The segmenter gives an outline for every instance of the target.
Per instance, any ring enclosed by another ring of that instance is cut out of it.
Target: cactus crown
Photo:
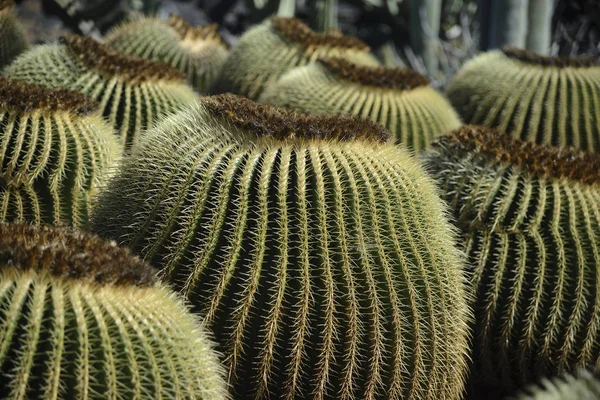
[[[23,224],[12,224],[0,223],[0,266],[9,267],[21,270],[36,270],[46,272],[53,276],[65,279],[84,280],[103,285],[149,287],[155,283],[155,274],[150,266],[131,254],[128,250],[117,247],[115,243],[106,242],[93,235],[81,233],[62,227],[38,226]]]
[[[530,51],[523,49],[506,46],[501,50],[506,56],[523,62],[539,66],[563,68],[569,67],[582,68],[599,66],[600,64],[597,59],[586,57],[556,57],[542,56]]]
[[[212,24],[194,27],[187,23],[181,16],[174,14],[170,14],[167,24],[176,31],[182,40],[187,41],[194,41],[209,42],[220,45],[225,48],[227,48],[227,46],[220,35],[217,31],[218,25],[216,24]]]
[[[346,36],[338,34],[321,34],[313,31],[306,25],[296,18],[272,17],[270,20],[272,26],[279,34],[289,41],[306,48],[311,47],[332,47],[350,49],[354,49],[362,51],[368,51],[369,47],[365,43],[358,39],[350,36]]]
[[[369,121],[356,118],[327,115],[319,115],[301,114],[290,111],[256,103],[243,97],[230,94],[223,94],[202,99],[203,104],[214,117],[223,118],[241,130],[252,134],[257,137],[269,137],[281,140],[290,139],[334,140],[343,141],[363,140],[384,143],[389,142],[391,134],[380,125]]]
[[[3,99],[1,108],[14,110],[20,112],[31,112],[35,110],[42,110],[50,112],[61,111],[67,111],[72,112],[78,115],[86,115],[90,114],[98,109],[98,104],[86,96],[78,92],[65,89],[51,89],[39,87],[35,85],[19,81],[14,81],[4,78],[0,78],[0,98]]]
[[[0,12],[10,12],[13,8],[15,6],[15,2],[12,0],[3,0],[5,1],[0,1]]]
[[[183,81],[184,77],[178,70],[165,63],[138,58],[125,56],[89,37],[70,35],[61,38],[61,43],[65,44],[76,56],[83,63],[89,68],[106,75],[111,76],[120,76],[129,81],[141,82],[161,80],[170,80]]]
[[[517,165],[535,175],[556,179],[564,178],[586,184],[600,183],[600,154],[586,152],[571,148],[548,147],[529,142],[523,141],[489,128],[478,126],[463,126],[450,135],[440,138],[436,145],[448,148],[455,154],[475,153],[488,158],[496,162]]]
[[[429,84],[429,79],[415,71],[407,68],[395,68],[358,65],[346,59],[334,57],[326,58],[325,57],[318,60],[327,70],[341,79],[364,85],[403,90],[409,90]]]

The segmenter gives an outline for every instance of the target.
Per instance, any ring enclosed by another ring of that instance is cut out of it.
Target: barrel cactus
[[[591,367],[600,363],[600,292],[597,288],[600,280],[600,249],[598,239],[600,235],[600,155],[571,148],[554,148],[523,141],[489,128],[466,126],[441,139],[423,154],[423,160],[442,189],[442,196],[450,205],[463,237],[470,264],[469,277],[473,295],[474,321],[473,390],[485,393],[509,394],[526,384],[542,377],[572,371],[578,367]]]
[[[120,157],[122,149],[109,124],[104,121],[98,109],[98,105],[80,93],[68,90],[40,88],[34,85],[0,78],[0,221],[25,221],[36,223],[70,224],[77,227],[86,225],[92,199],[114,165]]]
[[[461,124],[457,115],[447,100],[439,93],[429,86],[429,80],[415,71],[404,68],[362,66],[340,58],[324,58],[313,64],[296,68],[286,74],[275,83],[266,88],[260,98],[260,102],[307,112],[334,114],[342,113],[355,115],[380,123],[393,133],[397,142],[402,143],[417,151],[429,146],[436,136],[458,128]]]
[[[527,391],[521,393],[514,399],[519,400],[595,400],[600,399],[600,376],[597,372],[593,373],[586,370],[581,370],[575,375],[567,374],[563,376],[557,377],[551,380],[546,378],[539,385],[530,387]]]
[[[18,57],[13,63],[4,70],[5,76],[15,80],[24,81],[50,88],[66,88],[82,92],[100,103],[102,113],[113,125],[119,136],[121,142],[127,148],[136,145],[139,141],[141,132],[162,116],[177,109],[181,106],[196,100],[197,96],[193,90],[185,84],[185,80],[180,72],[166,64],[125,56],[102,44],[88,37],[67,36],[58,43],[37,46]]]
[[[461,257],[443,207],[432,182],[408,152],[386,142],[391,134],[378,124],[347,117],[303,115],[265,106],[231,95],[204,98],[199,105],[158,124],[143,145],[108,186],[94,213],[93,230],[127,245],[160,268],[162,277],[185,295],[197,312],[206,317],[225,356],[236,398],[326,398],[345,399],[406,398],[458,399],[462,393],[466,363],[468,314]]]
[[[197,27],[193,27],[188,24],[179,16],[171,15],[167,22],[154,18],[143,18],[127,23],[112,30],[106,37],[106,44],[122,53],[147,59],[165,62],[182,72],[195,89],[201,93],[205,92],[219,70],[227,55],[227,48],[217,31],[215,24]]]
[[[187,310],[179,297],[155,280],[152,268],[113,243],[104,242],[97,237],[64,228],[36,227],[29,225],[0,223],[0,392],[3,398],[18,399],[171,399],[175,398],[217,400],[227,399],[227,389],[222,367],[204,325]]]
[[[214,84],[210,90],[213,94],[229,92],[239,94],[252,99],[257,99],[265,88],[294,67],[300,66],[314,62],[320,56],[336,56],[346,58],[360,64],[377,65],[377,61],[370,53],[369,47],[361,41],[355,38],[338,34],[321,34],[314,32],[307,26],[295,18],[273,17],[263,23],[248,30],[231,50]]]
[[[28,48],[28,41],[24,29],[16,16],[13,9],[15,5],[14,1],[8,0],[0,0],[0,69],[1,69],[10,63],[15,57]]]
[[[600,100],[597,95],[600,90],[600,64],[595,59],[544,57],[524,50],[506,48],[483,54],[468,62],[447,85],[448,98],[466,123],[485,125],[508,133],[522,140],[554,146],[570,146],[593,152],[600,152]]]

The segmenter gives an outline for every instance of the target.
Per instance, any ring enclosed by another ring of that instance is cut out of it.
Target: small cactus
[[[600,257],[600,155],[570,148],[553,148],[522,141],[489,128],[466,126],[441,139],[423,154],[423,160],[442,190],[442,196],[450,205],[465,242],[470,268],[470,285],[474,294],[474,346],[472,376],[473,390],[484,393],[507,394],[542,377],[572,371],[579,367],[592,367],[600,362],[600,294],[598,290]]]
[[[98,110],[98,105],[80,93],[67,90],[40,88],[34,85],[0,78],[0,221],[26,221],[34,223],[69,224],[78,227],[86,225],[92,199],[97,190],[104,182],[110,170],[120,157],[122,150],[109,124],[104,121]]]
[[[215,94],[229,92],[239,94],[254,100],[258,99],[263,90],[270,84],[275,82],[286,72],[295,67],[315,62],[319,56],[334,56],[346,58],[360,64],[377,65],[377,61],[370,53],[369,47],[364,43],[356,38],[342,35],[338,33],[322,34],[314,32],[307,26],[295,18],[272,17],[265,22],[248,30],[231,50],[223,65],[222,69],[210,91]]]
[[[391,133],[374,123],[348,117],[303,115],[257,104],[233,95],[205,97],[198,106],[162,121],[109,185],[95,210],[93,230],[131,247],[160,268],[162,277],[185,295],[195,310],[206,317],[225,356],[236,398],[328,398],[345,399],[400,398],[458,399],[461,395],[466,364],[468,313],[460,252],[456,251],[454,236],[432,182],[409,153],[387,142]]]
[[[0,392],[3,398],[16,399],[194,399],[219,400],[228,398],[223,370],[203,325],[185,308],[179,297],[155,280],[152,268],[124,250],[94,236],[63,228],[40,227],[0,223]]]
[[[13,63],[4,70],[4,75],[12,79],[24,81],[51,88],[65,88],[82,92],[99,102],[103,115],[112,123],[120,138],[121,142],[127,149],[137,144],[141,133],[160,117],[188,103],[195,101],[198,97],[192,89],[186,85],[184,78],[180,72],[166,64],[125,56],[87,37],[75,36],[63,37],[59,43],[37,46],[18,57]]]
[[[216,24],[198,27],[191,27],[179,16],[171,15],[167,23],[155,18],[142,18],[133,22],[129,22],[112,30],[106,37],[106,44],[122,53],[147,59],[165,62],[182,72],[193,87],[200,93],[205,92],[223,63],[227,55],[227,48],[216,30]]]
[[[514,400],[596,400],[600,399],[600,375],[586,370],[581,370],[575,375],[566,374],[562,376],[551,379],[544,378],[539,385],[532,386],[526,391],[519,394]]]
[[[468,62],[458,73],[447,86],[448,97],[465,123],[483,125],[507,132],[520,139],[553,146],[571,146],[587,151],[600,152],[600,100],[597,95],[600,90],[600,65],[596,60],[584,58],[564,58],[540,56],[528,51],[511,48],[500,50],[485,53]]]
[[[416,151],[428,147],[436,136],[458,128],[461,124],[457,115],[447,100],[430,86],[427,78],[413,70],[401,68],[362,66],[340,58],[324,58],[313,64],[293,69],[265,90],[260,98],[260,102],[278,106],[287,107],[306,112],[334,114],[342,113],[354,115],[380,123],[393,133],[397,141]]]
[[[17,56],[28,48],[29,44],[24,30],[20,22],[17,18],[13,10],[15,5],[14,1],[10,0],[0,0],[0,69],[4,68],[7,65]]]

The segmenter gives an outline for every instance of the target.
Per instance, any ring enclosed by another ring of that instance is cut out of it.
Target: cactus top
[[[45,272],[54,277],[82,281],[105,285],[149,287],[155,283],[155,275],[152,268],[125,249],[117,247],[114,242],[106,242],[93,235],[75,231],[64,227],[38,226],[23,224],[12,224],[0,223],[0,268],[11,268],[23,271],[30,270]]]
[[[11,0],[3,0],[5,1],[0,0],[0,12],[4,12],[4,10],[6,10],[10,11],[15,6],[15,2]]]
[[[306,48],[311,47],[331,47],[351,49],[355,49],[361,51],[368,51],[370,47],[356,37],[346,36],[339,34],[323,34],[315,32],[306,25],[296,18],[272,17],[270,20],[272,27],[284,38],[288,41]]]
[[[326,58],[325,57],[318,60],[329,72],[343,80],[352,82],[364,85],[402,90],[409,90],[424,86],[428,86],[429,82],[428,78],[411,69],[405,68],[382,67],[374,66],[359,65],[345,59],[336,57]]]
[[[217,31],[217,24],[213,24],[202,26],[193,27],[184,20],[179,15],[171,14],[169,17],[167,24],[174,30],[175,30],[181,39],[183,45],[191,51],[199,51],[208,43],[221,46],[227,49],[227,46]]]
[[[2,103],[0,109],[7,109],[25,113],[40,110],[49,112],[64,111],[71,112],[80,115],[86,115],[98,110],[98,104],[80,92],[64,89],[51,89],[39,87],[35,85],[19,81],[14,81],[4,78],[0,78],[0,99]]]
[[[547,177],[551,179],[567,179],[585,184],[600,184],[600,154],[587,152],[572,148],[564,147],[550,147],[524,141],[492,129],[480,126],[463,126],[449,135],[441,137],[433,146],[446,148],[450,153],[459,155],[472,154],[479,155],[493,162],[518,166],[537,176]]]
[[[244,132],[250,133],[256,137],[269,137],[280,140],[293,139],[350,141],[360,140],[385,143],[390,140],[391,134],[382,126],[373,122],[352,117],[325,115],[301,114],[288,110],[256,103],[248,99],[233,94],[224,94],[202,98],[201,102],[208,111],[215,117],[224,119]]]
[[[567,68],[565,67],[578,68],[596,67],[600,65],[597,59],[586,57],[556,57],[542,56],[530,51],[523,49],[506,46],[501,50],[507,57],[518,60],[525,63],[546,67]]]
[[[66,45],[75,56],[79,60],[89,68],[103,74],[110,76],[120,76],[126,80],[140,82],[162,80],[169,80],[184,81],[184,77],[181,72],[167,64],[156,61],[151,61],[139,58],[122,55],[118,52],[88,37],[74,35],[70,35],[61,38],[61,42]]]

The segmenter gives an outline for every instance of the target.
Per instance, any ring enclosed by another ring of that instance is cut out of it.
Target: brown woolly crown
[[[7,10],[9,11],[13,9],[15,5],[15,2],[11,0],[0,0],[0,12]]]
[[[505,46],[502,50],[507,57],[512,58],[527,63],[540,66],[556,67],[560,68],[571,67],[577,67],[581,68],[599,66],[600,64],[597,59],[585,57],[554,57],[542,56],[528,50]]]
[[[65,44],[75,55],[75,56],[89,68],[109,76],[120,76],[127,80],[132,81],[141,82],[155,80],[173,80],[184,81],[184,76],[176,69],[162,62],[152,61],[123,55],[112,49],[88,37],[74,35],[70,35],[61,38],[61,43]]]
[[[271,17],[270,21],[272,26],[279,34],[292,43],[297,44],[305,48],[310,47],[322,47],[339,48],[354,49],[362,51],[369,51],[369,47],[363,42],[357,38],[349,36],[343,36],[338,33],[334,34],[322,34],[314,32],[306,25],[296,18]]]
[[[19,112],[32,112],[38,110],[53,112],[58,111],[65,111],[72,112],[79,115],[85,115],[93,112],[98,109],[98,104],[83,94],[78,92],[65,89],[52,89],[42,88],[35,85],[19,81],[12,81],[8,79],[0,77],[0,109],[4,109],[13,110]]]
[[[227,47],[221,36],[217,31],[218,25],[216,24],[209,24],[209,25],[193,27],[184,20],[181,16],[174,14],[170,14],[167,24],[177,32],[181,39],[195,40],[202,41],[213,42],[224,47]]]
[[[93,235],[72,230],[64,227],[37,226],[22,224],[14,224],[0,223],[0,269],[11,268],[23,271],[33,271],[46,272],[57,278],[74,280],[107,285],[148,287],[153,285],[156,280],[154,271],[150,266],[131,254],[127,249],[120,248],[113,242],[106,242]]]
[[[464,126],[441,138],[433,145],[445,147],[453,154],[478,154],[498,163],[516,165],[536,175],[557,179],[564,178],[588,184],[595,184],[600,183],[600,154],[587,152],[572,148],[564,148],[544,146],[520,140],[502,132],[481,126]]]
[[[202,104],[216,117],[222,118],[245,132],[249,132],[257,137],[270,137],[282,140],[293,139],[336,140],[343,141],[364,140],[385,143],[390,140],[391,134],[382,126],[370,121],[347,116],[321,115],[301,114],[291,111],[257,103],[239,96],[230,94],[224,94],[215,96],[205,97],[201,100]]]
[[[317,60],[328,70],[341,79],[364,85],[403,90],[410,90],[418,87],[430,85],[428,78],[411,69],[405,68],[397,68],[364,66],[358,65],[342,58],[330,58],[328,57]]]

